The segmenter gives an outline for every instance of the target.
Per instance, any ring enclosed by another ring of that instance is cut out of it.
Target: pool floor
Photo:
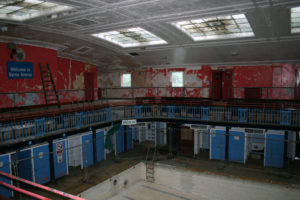
[[[169,188],[165,186],[152,183],[144,181],[141,181],[133,185],[126,190],[111,198],[108,199],[111,200],[208,200],[204,198],[193,194],[182,192],[172,188]]]

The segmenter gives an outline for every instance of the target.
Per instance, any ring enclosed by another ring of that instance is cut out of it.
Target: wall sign
[[[7,61],[7,75],[8,79],[32,79],[33,77],[33,63],[31,62],[23,62]]]
[[[134,120],[122,120],[122,125],[133,125],[137,124],[137,123],[136,119],[132,119]]]
[[[56,149],[57,159],[57,163],[62,163],[63,161],[63,146],[62,142],[58,142],[57,144],[56,142]]]

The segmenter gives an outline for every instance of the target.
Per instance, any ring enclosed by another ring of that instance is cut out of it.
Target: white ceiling
[[[60,13],[58,17],[54,19],[49,16],[45,16],[21,22],[0,20],[0,40],[5,41],[16,42],[57,48],[59,56],[72,58],[95,64],[102,70],[109,70],[140,67],[161,67],[194,66],[205,64],[218,65],[278,63],[300,63],[300,34],[290,34],[290,7],[300,6],[300,0],[51,0],[51,1],[73,6],[75,9],[67,13]],[[256,37],[196,42],[169,23],[171,22],[193,18],[198,18],[244,13],[245,13]],[[128,48],[123,48],[96,38],[90,34],[137,26],[143,28],[166,40],[169,44],[148,47]],[[137,52],[140,56],[130,56],[130,52]],[[3,27],[8,27],[8,31],[1,31]]]

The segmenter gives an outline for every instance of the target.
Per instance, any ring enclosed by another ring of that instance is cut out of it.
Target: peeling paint
[[[204,98],[208,98],[209,96],[209,88],[205,88],[201,90],[201,97]]]
[[[132,71],[132,77],[137,77],[137,81],[133,81],[132,87],[166,87],[166,89],[162,89],[157,92],[154,92],[150,89],[140,89],[135,91],[135,95],[142,96],[169,96],[178,97],[180,96],[206,98],[210,97],[210,88],[196,88],[199,87],[210,87],[211,81],[211,69],[226,69],[229,67],[223,66],[212,67],[208,66],[201,66],[197,68],[180,68],[158,69],[148,68],[141,70]],[[276,67],[271,65],[261,66],[232,66],[228,68],[233,69],[233,76],[234,98],[245,98],[245,92],[244,87],[262,87],[262,98],[272,98],[281,99],[290,98],[294,95],[292,89],[285,91],[283,90],[279,92],[275,90],[270,92],[268,88],[280,85],[284,87],[294,87],[295,83],[295,78],[292,78],[294,67],[295,66],[290,64],[282,65],[278,64]],[[186,91],[180,91],[180,89],[169,88],[171,85],[171,73],[174,71],[184,71],[184,86],[192,88],[186,88]],[[102,80],[108,80],[113,83],[118,82],[119,76],[114,76],[119,72],[110,72],[112,73],[102,75]],[[277,69],[276,73],[272,73],[275,68],[283,68],[282,73],[278,73],[278,69]],[[125,91],[124,96],[128,95]],[[275,80],[277,84],[273,84]]]
[[[69,68],[68,72],[69,80],[68,89],[71,89],[71,80],[70,82],[71,78],[71,74],[72,64],[71,60],[69,60]]]
[[[1,76],[0,85],[0,92],[5,93],[15,93],[22,92],[23,94],[1,96],[0,104],[0,108],[18,106],[36,105],[45,104],[44,99],[43,88],[39,68],[39,62],[43,65],[49,64],[57,90],[75,89],[84,88],[84,72],[94,72],[94,88],[97,88],[97,68],[96,66],[64,58],[58,58],[56,50],[19,44],[19,45],[26,53],[26,62],[32,62],[33,64],[34,75],[33,79],[7,79],[6,71],[6,67],[0,67],[0,78]],[[0,66],[6,66],[6,61],[10,60],[10,51],[7,47],[7,44],[0,42],[0,48],[1,52],[0,57]],[[67,102],[80,100],[84,100],[84,92],[80,95],[71,93],[60,97],[61,102]],[[40,93],[29,93],[33,91],[40,91]],[[69,98],[66,100],[63,98]]]
[[[84,89],[84,77],[83,73],[79,73],[81,74],[75,76],[75,79],[72,83],[73,88],[76,89]]]

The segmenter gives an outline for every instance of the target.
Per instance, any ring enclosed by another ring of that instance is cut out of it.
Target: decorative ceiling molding
[[[286,59],[288,61],[298,60],[299,54],[296,47],[300,40],[300,34],[290,34],[290,22],[289,11],[290,7],[300,6],[300,0],[233,0],[229,1],[209,0],[192,0],[186,1],[176,0],[59,0],[53,0],[54,2],[68,4],[76,8],[73,12],[60,16],[55,19],[46,16],[20,22],[5,20],[0,20],[0,27],[8,27],[8,30],[0,32],[0,40],[7,41],[16,41],[26,44],[56,49],[61,56],[94,64],[105,70],[114,69],[133,68],[138,66],[153,65],[165,63],[177,64],[184,63],[203,62],[212,64],[217,63],[228,63],[227,52],[215,52],[220,48],[226,49],[237,48],[241,52],[250,52],[249,56],[245,54],[234,57],[235,61],[251,60],[255,63],[263,63],[255,60],[265,59],[268,63],[272,58],[276,62]],[[200,18],[222,16],[230,14],[245,14],[255,34],[255,38],[244,38],[196,42],[170,24],[171,22]],[[165,40],[169,44],[155,46],[132,48],[123,48],[100,39],[93,38],[92,34],[138,26],[150,32]],[[85,54],[81,54],[76,49],[86,45],[94,49]],[[259,51],[266,46],[279,48],[266,53]],[[141,54],[135,57],[129,56],[132,51]],[[163,61],[154,56],[165,57]],[[199,52],[206,53],[201,56]],[[262,57],[258,52],[264,53]]]
[[[216,62],[202,63],[182,64],[175,64],[155,65],[145,65],[140,67],[140,69],[153,68],[159,69],[162,68],[195,68],[209,65],[210,66],[229,66],[227,67],[236,66],[250,66],[264,65],[283,64],[300,64],[300,59],[295,59],[297,60],[275,60],[257,61],[253,61],[233,62]]]
[[[55,50],[59,50],[67,48],[65,47],[67,46],[52,43],[40,41],[34,40],[30,40],[17,37],[4,36],[0,35],[0,42],[12,42],[18,44],[30,45],[33,46],[47,48]]]
[[[292,35],[290,36],[275,37],[267,38],[245,38],[233,40],[218,40],[202,42],[195,42],[187,44],[174,45],[160,46],[155,47],[155,46],[142,49],[140,48],[134,48],[123,50],[123,52],[128,52],[126,53],[133,52],[147,52],[156,51],[160,50],[160,51],[179,48],[189,48],[208,47],[229,46],[235,45],[239,45],[258,44],[265,43],[284,42],[299,41],[300,39],[300,35]]]

